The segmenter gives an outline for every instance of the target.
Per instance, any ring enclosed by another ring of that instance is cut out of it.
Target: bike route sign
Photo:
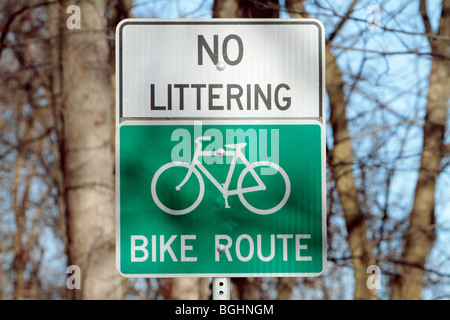
[[[256,19],[182,20],[128,19],[120,22],[116,32],[116,205],[117,214],[116,261],[118,272],[127,277],[173,277],[316,276],[324,272],[326,261],[324,71],[324,29],[319,21],[311,19],[274,20]]]

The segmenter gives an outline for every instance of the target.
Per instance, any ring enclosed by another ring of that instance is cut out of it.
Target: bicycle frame
[[[217,188],[224,196],[226,204],[225,208],[229,208],[227,196],[263,190],[267,189],[265,185],[252,167],[248,170],[257,182],[257,186],[248,187],[234,190],[229,190],[229,187],[234,170],[238,159],[241,159],[247,168],[251,165],[241,150],[243,148],[248,144],[244,143],[225,145],[228,148],[234,148],[234,151],[229,150],[219,155],[217,151],[202,151],[202,140],[210,141],[211,137],[197,137],[195,143],[197,144],[195,152],[187,174],[183,181],[175,188],[178,190],[188,181],[196,165],[200,170]],[[199,158],[204,156],[233,156],[225,182],[221,184],[217,181],[203,165],[199,159]]]

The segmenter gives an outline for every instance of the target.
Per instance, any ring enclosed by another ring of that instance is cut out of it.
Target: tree
[[[421,16],[429,42],[432,56],[432,65],[429,77],[429,86],[427,99],[425,119],[423,126],[423,147],[421,156],[419,173],[415,190],[414,203],[410,213],[409,226],[404,238],[403,251],[398,267],[398,276],[393,283],[392,299],[420,299],[423,287],[423,280],[425,273],[425,264],[436,238],[435,196],[437,180],[443,168],[442,161],[448,153],[449,145],[445,143],[445,135],[448,124],[448,104],[450,97],[450,59],[448,55],[448,47],[450,43],[450,1],[443,0],[442,7],[437,33],[433,32],[428,15],[425,0],[421,0],[419,8]]]
[[[63,180],[62,191],[65,207],[67,242],[67,249],[69,264],[78,266],[82,273],[81,290],[72,290],[75,299],[123,298],[122,279],[115,270],[115,253],[114,239],[115,235],[114,202],[114,164],[111,148],[111,108],[109,50],[107,38],[106,1],[88,2],[79,2],[79,7],[75,7],[84,17],[78,23],[82,28],[69,29],[60,26],[61,22],[66,22],[63,15],[57,15],[65,8],[69,7],[69,2],[50,6],[48,10],[55,10],[49,15],[55,19],[49,22],[56,25],[53,29],[54,34],[52,52],[55,65],[52,73],[55,107],[58,123],[58,132]]]
[[[64,179],[64,196],[66,207],[69,264],[78,265],[82,273],[82,290],[74,290],[75,298],[91,299],[108,298],[118,299],[123,297],[122,279],[115,269],[115,241],[114,163],[111,151],[111,108],[109,50],[106,31],[107,23],[106,17],[107,1],[81,1],[78,6],[83,15],[83,31],[71,30],[63,32],[61,42],[61,119],[62,123],[61,151]]]
[[[82,2],[75,6],[65,1],[3,2],[0,11],[4,20],[0,41],[1,71],[5,84],[1,93],[3,139],[1,146],[1,156],[8,160],[1,171],[15,167],[15,179],[9,195],[4,196],[14,215],[13,241],[6,241],[1,260],[3,265],[10,253],[14,256],[12,267],[0,270],[2,285],[0,292],[2,297],[10,296],[16,299],[48,297],[86,299],[121,298],[125,296],[123,285],[126,281],[115,271],[115,248],[114,159],[112,147],[114,134],[112,111],[114,107],[111,92],[110,78],[112,70],[110,58],[109,23],[124,17],[123,1],[95,3]],[[54,283],[53,275],[42,279],[41,274],[48,266],[45,261],[55,257],[45,257],[44,251],[50,245],[51,251],[58,250],[64,260],[58,264],[76,265],[81,272],[81,290],[69,290],[64,279],[67,275],[65,266],[58,269],[60,279]],[[9,111],[14,116],[16,129],[7,123]],[[4,223],[0,233],[8,234],[8,223]],[[55,242],[45,233],[49,227]],[[64,286],[57,290],[51,287],[59,284]],[[109,21],[107,11],[114,11]],[[13,279],[13,286],[9,284],[8,278]],[[47,286],[47,291],[40,286]]]
[[[121,19],[131,16],[130,10],[151,7],[152,15],[243,18],[312,17],[320,19],[326,27],[327,145],[328,266],[324,275],[314,278],[233,278],[232,298],[257,299],[275,298],[284,299],[399,299],[448,298],[450,282],[448,244],[448,221],[445,217],[450,201],[448,195],[450,150],[448,136],[450,1],[435,2],[385,1],[374,5],[364,0],[343,2],[286,0],[284,4],[275,0],[215,0],[211,10],[200,0],[194,9],[183,12],[184,2],[178,2],[178,10],[165,10],[172,2],[139,4],[130,0],[77,2],[79,21],[70,1],[7,1],[0,3],[0,299],[97,299],[130,297],[144,299],[205,299],[209,297],[209,279],[124,279],[115,271],[114,146],[114,28]],[[66,285],[68,265],[80,266],[81,290],[70,289]],[[379,270],[382,274],[380,290],[371,290],[367,280],[374,279],[369,270]]]
[[[48,97],[45,93],[47,75],[45,69],[40,67],[46,52],[40,42],[36,43],[32,40],[37,38],[43,25],[40,12],[31,5],[17,1],[13,3],[3,2],[0,8],[2,20],[0,43],[1,72],[0,109],[0,187],[0,237],[1,241],[0,252],[0,297],[4,299],[8,298],[21,299],[31,298],[40,299],[51,297],[52,293],[43,288],[53,281],[52,277],[43,280],[40,276],[43,266],[42,261],[45,254],[45,247],[40,240],[42,230],[54,225],[59,225],[52,209],[52,195],[55,191],[53,183],[58,171],[54,169],[55,157],[55,145],[52,139],[52,113],[46,102]]]

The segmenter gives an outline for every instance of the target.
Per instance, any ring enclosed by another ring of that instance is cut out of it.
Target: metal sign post
[[[216,277],[218,278],[212,278],[213,289],[213,300],[230,300],[231,288],[231,283],[230,278],[220,277]]]

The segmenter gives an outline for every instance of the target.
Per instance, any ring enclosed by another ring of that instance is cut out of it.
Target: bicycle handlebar
[[[207,141],[211,141],[212,137],[210,136],[201,136],[195,139],[195,143],[199,144],[203,140]]]

